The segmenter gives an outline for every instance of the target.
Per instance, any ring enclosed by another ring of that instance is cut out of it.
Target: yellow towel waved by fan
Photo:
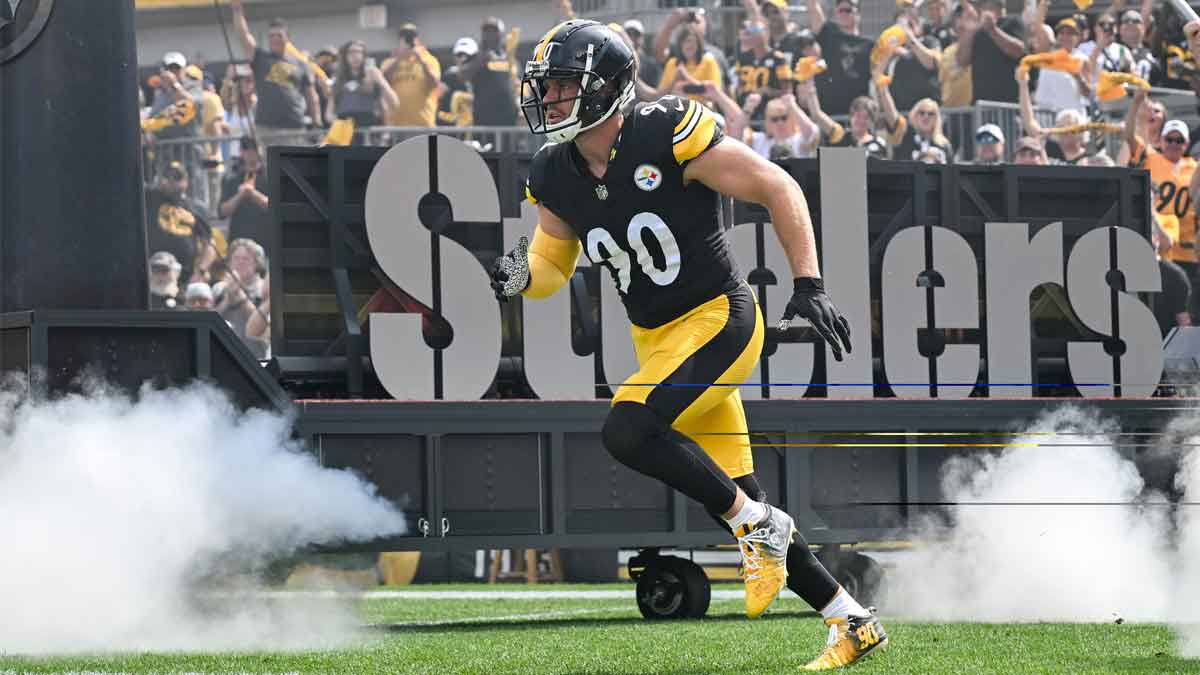
[[[339,118],[332,123],[322,145],[331,146],[347,146],[351,144],[355,130],[355,121],[351,118]]]
[[[896,24],[883,31],[880,35],[871,51],[870,60],[872,65],[876,64],[881,60],[888,58],[896,48],[906,45],[907,39],[906,33],[900,25]]]
[[[1150,85],[1146,80],[1128,73],[1101,71],[1099,82],[1096,93],[1099,100],[1103,102],[1107,102],[1119,99],[1126,95],[1124,85],[1131,85],[1143,89],[1149,89]]]
[[[826,71],[827,67],[825,60],[814,56],[807,56],[801,58],[797,63],[794,72],[794,80],[798,82],[805,82],[811,80],[817,75]]]
[[[1081,74],[1083,66],[1083,59],[1072,56],[1064,48],[1052,51],[1029,55],[1022,58],[1020,62],[1020,67],[1027,68],[1034,67],[1043,69],[1060,71],[1075,74]]]

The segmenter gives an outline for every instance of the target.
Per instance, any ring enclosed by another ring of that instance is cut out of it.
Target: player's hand
[[[848,322],[840,313],[825,292],[822,279],[806,277],[795,278],[793,293],[777,326],[780,331],[786,330],[794,318],[798,316],[809,320],[815,330],[829,346],[837,362],[843,360],[843,348],[846,353],[851,353],[850,330]]]
[[[530,280],[528,257],[528,238],[522,236],[517,243],[516,248],[497,259],[490,273],[492,287],[498,300],[504,302],[510,297],[518,295],[528,287]]]

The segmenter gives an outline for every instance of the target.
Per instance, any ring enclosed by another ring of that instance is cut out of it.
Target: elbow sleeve
[[[566,284],[574,272],[582,247],[577,237],[566,240],[556,238],[544,232],[539,226],[535,230],[528,254],[530,274],[530,284],[522,294],[528,298],[541,299],[550,296]]]

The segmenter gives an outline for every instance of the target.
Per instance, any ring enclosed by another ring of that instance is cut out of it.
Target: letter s
[[[399,286],[429,307],[441,306],[441,315],[454,328],[451,344],[444,350],[430,350],[421,334],[421,316],[414,314],[372,313],[370,319],[370,349],[374,370],[387,391],[397,399],[435,399],[435,360],[442,360],[442,398],[479,399],[494,381],[501,352],[500,312],[490,288],[487,272],[472,253],[436,231],[452,222],[500,223],[501,219],[498,194],[492,174],[478,153],[458,140],[442,136],[429,135],[410,139],[391,148],[376,164],[368,180],[365,203],[366,230],[373,254],[386,274]],[[435,240],[439,245],[439,264],[435,267],[432,253]],[[435,269],[440,279],[438,298],[435,294]]]

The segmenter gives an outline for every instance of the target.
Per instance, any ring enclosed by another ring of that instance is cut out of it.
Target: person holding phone
[[[723,86],[720,66],[712,56],[704,51],[701,36],[689,25],[684,25],[677,30],[675,41],[675,51],[681,56],[672,56],[665,64],[656,95],[660,96],[673,93],[703,103],[708,103],[705,94],[705,82],[712,82],[719,90]]]
[[[382,72],[398,99],[397,104],[387,109],[384,116],[387,126],[409,126],[432,127],[436,126],[437,96],[441,75],[441,67],[436,57],[429,52],[421,42],[417,26],[406,22],[398,31],[399,43],[392,52],[392,56],[382,64]]]
[[[380,69],[375,66],[374,60],[366,57],[366,44],[359,40],[351,40],[343,45],[339,52],[338,65],[332,88],[333,92],[327,114],[327,120],[351,118],[357,127],[378,126],[382,120],[382,113],[389,111],[399,104],[399,98]]]

